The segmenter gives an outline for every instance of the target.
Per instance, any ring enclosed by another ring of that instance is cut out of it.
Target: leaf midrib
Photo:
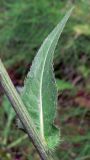
[[[44,62],[44,63],[41,75],[40,84],[41,88],[40,86],[40,92],[39,96],[40,96],[39,102],[40,114],[40,132],[43,139],[45,139],[44,132],[44,122],[43,113],[42,100],[42,89],[43,77],[45,65],[48,55],[48,53],[50,49],[53,42],[53,38],[50,45],[50,47],[48,49]],[[56,33],[57,35],[57,32]],[[55,36],[56,36],[56,35],[55,34]]]

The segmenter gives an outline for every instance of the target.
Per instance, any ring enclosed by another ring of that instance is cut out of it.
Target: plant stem
[[[9,134],[10,128],[12,121],[12,112],[10,112],[10,114],[8,118],[7,123],[5,127],[4,134],[3,132],[4,136],[3,145],[6,145],[7,143],[8,136]]]
[[[23,102],[20,97],[20,96],[16,90],[6,70],[1,60],[0,61],[0,81],[3,88],[12,105],[12,106],[14,109],[20,120],[25,128],[27,133],[29,137],[36,149],[42,160],[54,160],[52,156],[49,154],[48,149],[45,143],[41,138],[37,132],[34,124],[32,121],[32,120]]]
[[[10,148],[14,147],[18,145],[28,137],[26,133],[25,135],[16,140],[7,146],[7,149],[12,149]]]

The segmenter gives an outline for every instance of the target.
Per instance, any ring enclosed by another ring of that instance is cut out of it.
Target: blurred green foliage
[[[62,60],[66,63],[72,63],[74,64],[72,65],[77,65],[78,58],[82,52],[90,56],[89,51],[90,53],[90,47],[89,43],[90,37],[90,29],[89,31],[90,23],[90,13],[89,15],[90,7],[90,1],[88,0],[78,0],[80,1],[74,0],[51,0],[53,1],[47,0],[18,0],[14,1],[8,0],[1,0],[0,3],[1,7],[0,8],[0,56],[4,61],[7,66],[8,67],[16,63],[17,62],[23,61],[27,63],[31,61],[34,55],[40,46],[42,42],[44,39],[52,29],[60,20],[68,9],[69,9],[71,5],[75,5],[75,9],[71,17],[69,22],[66,27],[62,35],[62,37],[57,49],[56,52],[55,62],[58,63]],[[73,63],[72,61],[72,56],[74,60],[73,59]]]

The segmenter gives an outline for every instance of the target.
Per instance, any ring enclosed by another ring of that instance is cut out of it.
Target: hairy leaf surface
[[[59,38],[68,19],[71,13],[72,9],[71,9],[62,20],[49,35],[45,40],[39,50],[32,64],[32,66],[29,73],[28,73],[23,90],[22,94],[22,98],[26,106],[29,113],[36,125],[36,127],[43,141],[45,141],[48,145],[49,148],[53,149],[58,143],[60,138],[59,137],[59,129],[56,128],[53,124],[54,118],[55,118],[57,102],[57,92],[55,80],[53,72],[53,67],[52,65],[53,61],[53,57],[56,46]]]

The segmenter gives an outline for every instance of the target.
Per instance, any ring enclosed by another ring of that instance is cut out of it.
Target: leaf
[[[13,120],[15,116],[15,112],[13,108],[11,107],[11,103],[9,102],[7,97],[5,95],[3,98],[3,104],[2,104],[5,112],[9,118],[10,116],[12,121]]]
[[[3,101],[2,105],[4,109],[4,111],[7,115],[7,120],[3,134],[4,138],[4,144],[5,146],[7,144],[7,140],[10,132],[10,128],[14,118],[15,118],[16,114],[14,110],[11,105],[10,101],[7,100],[9,99],[5,96],[3,96]],[[16,88],[19,93],[23,90],[22,89],[21,87],[18,87]]]
[[[74,87],[72,83],[64,81],[65,80],[56,79],[57,90],[61,90],[60,91],[68,89],[73,89]]]
[[[26,106],[29,113],[33,120],[36,125],[36,127],[43,141],[45,141],[50,149],[52,149],[56,147],[59,142],[59,129],[56,128],[53,124],[54,118],[55,118],[57,102],[57,92],[55,80],[53,72],[53,67],[52,67],[54,52],[59,38],[68,19],[72,11],[72,9],[71,9],[62,20],[49,35],[45,40],[39,50],[32,64],[32,66],[29,73],[28,73],[23,90],[22,95],[23,102],[24,102]]]
[[[7,119],[4,129],[3,133],[3,137],[4,141],[3,139],[3,144],[6,145],[7,144],[7,140],[10,132],[10,128],[13,120],[15,117],[15,112],[13,108],[11,106],[10,102],[9,102],[7,97],[5,96],[3,97],[3,101],[2,105],[4,109],[4,111],[7,115]]]
[[[8,100],[7,96],[3,96],[3,103],[2,103],[4,110],[8,117],[11,117],[12,121],[14,119],[16,114],[14,110],[11,106],[11,104]],[[16,87],[17,90],[20,94],[22,92],[22,88],[20,87]]]

